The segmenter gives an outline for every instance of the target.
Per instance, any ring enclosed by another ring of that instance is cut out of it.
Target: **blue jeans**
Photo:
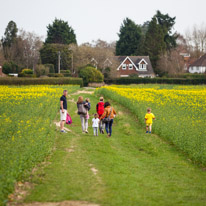
[[[113,119],[111,119],[109,123],[108,121],[105,125],[106,126],[106,130],[107,134],[110,134],[111,136],[112,132]]]

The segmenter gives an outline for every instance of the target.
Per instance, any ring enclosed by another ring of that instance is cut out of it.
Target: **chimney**
[[[2,66],[0,66],[0,76],[2,76]]]

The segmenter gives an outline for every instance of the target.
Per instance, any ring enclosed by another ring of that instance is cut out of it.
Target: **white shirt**
[[[92,120],[93,125],[92,123],[92,127],[98,127],[99,125],[99,121],[101,121],[97,118],[95,119],[94,117]]]

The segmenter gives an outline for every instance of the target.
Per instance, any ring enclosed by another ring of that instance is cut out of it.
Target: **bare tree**
[[[189,49],[190,47],[190,51],[191,55],[193,55],[197,58],[199,58],[202,54],[206,52],[206,24],[202,23],[204,24],[198,25],[194,25],[192,29],[188,29],[185,34],[186,41],[188,46]]]
[[[157,64],[160,71],[164,74],[177,74],[184,73],[185,64],[184,59],[180,54],[180,48],[177,47],[176,49],[173,49],[169,52],[161,56]]]

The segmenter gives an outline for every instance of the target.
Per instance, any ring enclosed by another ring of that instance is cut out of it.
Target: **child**
[[[91,104],[89,98],[86,98],[85,103],[87,110],[87,111],[86,119],[89,119],[89,111],[91,107]]]
[[[148,108],[147,110],[147,114],[145,116],[146,129],[146,133],[149,133],[147,132],[151,133],[152,129],[152,123],[154,118],[155,120],[155,117],[153,113],[151,113],[151,108]]]
[[[95,114],[93,119],[92,120],[93,125],[92,123],[92,125],[94,133],[94,136],[98,136],[98,132],[99,122],[100,121],[98,117],[98,114]]]

